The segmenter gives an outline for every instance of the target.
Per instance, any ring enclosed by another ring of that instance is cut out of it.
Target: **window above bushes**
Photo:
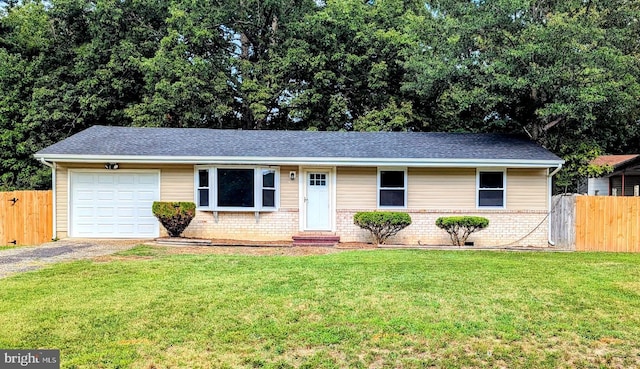
[[[406,168],[380,168],[378,171],[378,208],[405,208],[407,199],[407,173]]]
[[[270,167],[197,167],[195,176],[196,194],[196,203],[199,210],[226,211],[273,211],[277,210],[279,195],[279,169]]]

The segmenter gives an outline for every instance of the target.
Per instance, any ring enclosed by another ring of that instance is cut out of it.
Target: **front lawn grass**
[[[524,253],[397,250],[354,251],[327,255],[298,257],[278,256],[170,255],[160,248],[137,247],[108,262],[73,262],[0,280],[0,348],[60,348],[63,368],[298,368],[414,368],[433,367],[456,368],[504,367],[509,368],[640,367],[640,255],[588,253]]]

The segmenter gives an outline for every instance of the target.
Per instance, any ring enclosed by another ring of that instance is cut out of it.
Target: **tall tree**
[[[51,43],[48,30],[49,18],[42,3],[36,2],[26,2],[20,6],[14,3],[0,9],[0,190],[19,188],[40,188],[48,186],[48,170],[34,161],[30,155],[40,147],[33,139],[35,127],[24,120],[29,113],[29,102],[33,93],[33,86],[36,80],[41,77],[44,59],[41,53],[50,47]]]
[[[414,99],[400,89],[406,73],[404,65],[408,50],[417,46],[417,40],[408,30],[415,20],[429,21],[420,15],[423,11],[420,2],[391,0],[370,1],[349,0],[345,1],[328,1],[319,11],[308,14],[300,25],[296,41],[289,50],[289,59],[298,83],[295,90],[291,90],[290,104],[294,126],[324,130],[406,130],[420,125],[413,116]]]
[[[126,112],[135,125],[144,126],[188,127],[225,127],[224,120],[232,114],[228,106],[232,100],[227,83],[226,41],[224,37],[224,29],[220,21],[220,9],[214,2],[191,0],[171,1],[167,23],[168,31],[161,41],[160,46],[153,55],[142,59],[141,65],[145,75],[145,90],[143,99],[138,103],[129,107]]]
[[[0,38],[4,51],[0,57],[0,87],[2,94],[14,101],[3,104],[0,113],[3,142],[2,178],[6,188],[40,188],[50,185],[46,168],[32,159],[32,154],[39,149],[94,124],[127,125],[131,123],[124,114],[124,108],[138,99],[144,85],[141,71],[136,60],[153,54],[165,32],[166,6],[161,2],[146,2],[105,0],[87,1],[81,0],[55,1],[25,1],[6,9],[0,18],[0,25],[3,31]]]
[[[147,76],[147,94],[143,102],[129,109],[128,113],[137,125],[189,126],[250,129],[279,128],[286,124],[288,117],[281,102],[288,90],[290,78],[283,56],[288,44],[293,38],[291,25],[300,20],[305,12],[316,7],[310,0],[283,0],[265,1],[251,0],[218,2],[214,1],[179,0],[171,4],[171,16],[168,21],[170,30],[157,53],[145,61]]]
[[[226,1],[223,6],[225,23],[232,41],[231,70],[229,81],[234,97],[234,110],[240,121],[240,128],[247,129],[285,128],[290,120],[288,105],[283,104],[291,90],[295,87],[294,71],[288,58],[287,51],[295,41],[300,30],[298,27],[306,15],[314,12],[318,8],[314,0],[241,0],[239,1]]]
[[[526,135],[569,159],[570,168],[578,161],[586,163],[589,156],[602,151],[638,150],[640,106],[640,45],[637,40],[640,10],[635,2],[613,0],[596,2],[572,1],[511,0],[507,1],[443,1],[429,5],[434,23],[422,33],[425,47],[419,48],[407,64],[411,78],[403,87],[437,104],[423,114],[431,116],[435,129],[516,132]],[[577,171],[565,171],[564,184],[573,188]],[[443,36],[434,39],[433,32]],[[577,149],[589,144],[587,149]]]

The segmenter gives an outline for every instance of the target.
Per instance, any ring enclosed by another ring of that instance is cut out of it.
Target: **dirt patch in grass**
[[[336,247],[342,249],[377,249],[377,246],[373,244],[369,243],[349,242],[341,242],[343,243],[339,243]]]
[[[291,246],[291,242],[281,241],[242,241],[230,239],[215,239],[212,246],[163,245],[141,245],[128,252],[120,253],[115,255],[96,258],[95,261],[136,260],[141,260],[151,258],[160,255],[193,255],[206,254],[229,255],[272,256],[293,256],[320,255],[331,254],[349,250],[374,250],[378,248],[375,245],[364,243],[351,242],[347,243],[340,243],[335,246]]]
[[[373,250],[378,248],[372,244],[354,242],[344,243],[340,243],[335,246],[291,246],[291,242],[283,241],[243,241],[228,239],[213,239],[214,246],[167,246],[165,250],[165,254],[212,254],[235,255],[272,256],[276,255],[291,256],[320,255],[331,254],[347,250],[361,249],[366,250]]]
[[[212,239],[211,241],[214,246],[233,246],[266,247],[287,247],[292,246],[292,240],[267,241],[254,241],[246,240],[224,239]]]
[[[168,246],[165,251],[166,254],[209,254],[232,255],[270,256],[280,255],[287,256],[322,255],[340,252],[346,250],[334,247],[288,247],[266,246],[178,246]]]
[[[228,239],[212,239],[211,241],[214,246],[221,247],[277,247],[281,248],[286,247],[293,247],[292,241],[283,240],[277,241],[252,241]],[[353,242],[341,242],[333,247],[340,249],[374,249],[378,247],[372,243]],[[314,248],[314,246],[299,246],[299,248]],[[316,245],[315,248],[319,248]]]
[[[100,256],[92,259],[96,262],[127,261],[152,260],[158,256],[171,255],[236,255],[259,256],[297,256],[320,255],[332,254],[357,249],[364,249],[373,250],[376,248],[368,247],[320,247],[316,246],[294,247],[270,246],[202,246],[155,246],[145,245],[134,248],[130,251],[111,255]],[[138,249],[143,250],[143,254],[136,254]]]

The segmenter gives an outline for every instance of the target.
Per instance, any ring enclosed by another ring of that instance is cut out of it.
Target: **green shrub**
[[[152,212],[168,232],[170,237],[180,237],[180,236],[190,223],[195,215],[196,204],[192,202],[154,202],[152,206]]]
[[[398,212],[359,212],[354,215],[354,224],[358,225],[359,227],[370,231],[374,236],[376,244],[385,244],[386,239],[394,235],[411,224],[411,218],[408,213]]]
[[[451,217],[440,217],[435,221],[436,226],[446,231],[449,235],[454,246],[463,246],[470,234],[483,229],[489,225],[489,221],[487,218],[475,216],[453,216]]]

